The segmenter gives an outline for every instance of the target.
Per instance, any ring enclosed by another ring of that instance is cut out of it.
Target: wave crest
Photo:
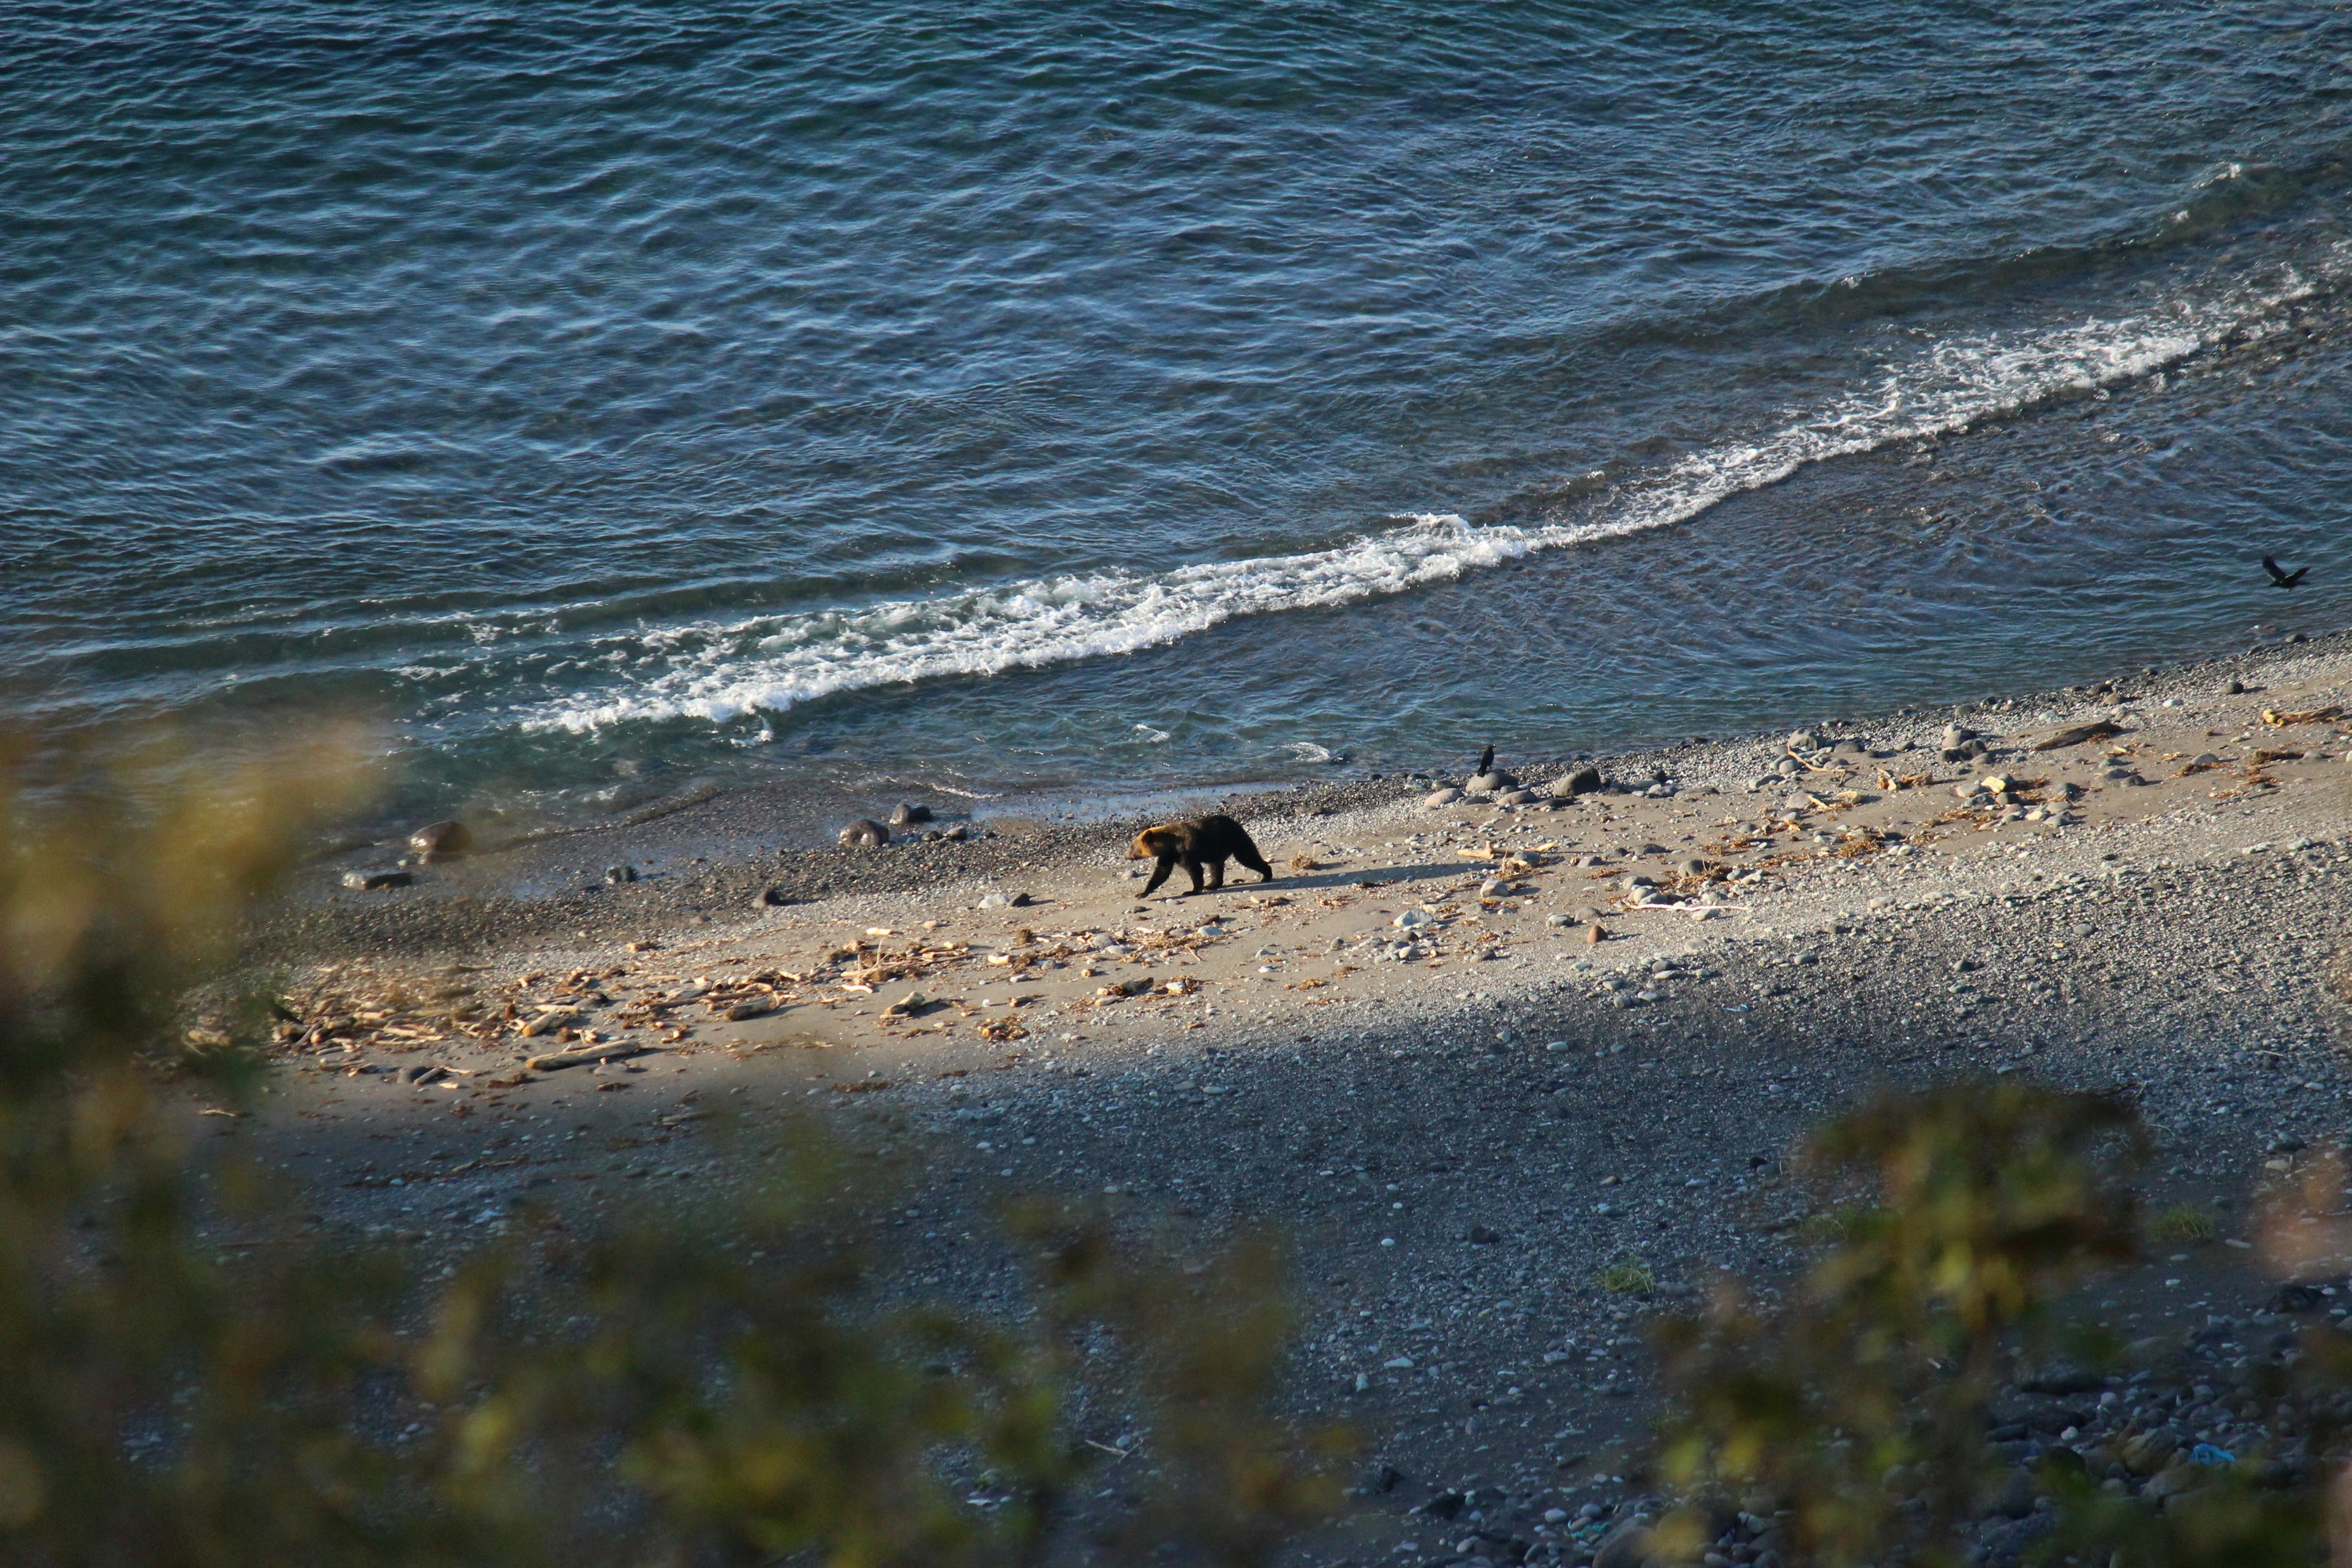
[[[627,689],[548,703],[524,716],[527,726],[584,731],[619,723],[690,718],[721,723],[843,692],[959,675],[984,675],[1137,651],[1174,641],[1239,616],[1333,606],[1401,593],[1550,549],[1688,521],[1735,495],[1780,482],[1807,465],[1950,433],[2048,401],[2141,379],[2231,339],[2259,333],[2274,312],[2332,284],[2341,252],[2320,282],[2290,275],[2273,288],[2218,301],[2026,331],[1980,334],[1931,342],[1874,381],[1749,441],[1721,444],[1582,501],[1577,521],[1474,524],[1453,513],[1418,514],[1325,551],[1192,565],[1152,576],[1115,572],[1034,580],[948,595],[817,612],[690,624],[599,639],[601,658],[623,669]]]

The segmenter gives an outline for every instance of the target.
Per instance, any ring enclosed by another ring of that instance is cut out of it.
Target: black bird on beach
[[[1484,749],[1475,773],[1482,775],[1492,771],[1495,755],[1495,748],[1490,744]]]
[[[2262,564],[2269,576],[2273,586],[2282,589],[2290,589],[2297,585],[2305,577],[2310,569],[2307,565],[2289,574],[2271,556],[2265,555],[2262,560]]]

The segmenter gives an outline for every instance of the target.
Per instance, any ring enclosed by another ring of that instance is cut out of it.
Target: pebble
[[[452,819],[422,826],[408,835],[407,845],[410,849],[425,857],[429,859],[463,854],[472,846],[471,832],[461,823]]]
[[[1496,794],[1516,790],[1519,782],[1511,774],[1500,769],[1496,769],[1473,776],[1465,786],[1474,793]]]
[[[1675,868],[1685,876],[1703,876],[1708,869],[1708,863],[1703,859],[1693,858],[1677,862]]]
[[[779,887],[770,885],[762,888],[753,895],[751,902],[754,909],[761,909],[782,907],[791,901]]]
[[[1554,783],[1550,787],[1550,792],[1554,796],[1570,797],[1598,792],[1606,786],[1600,770],[1594,766],[1587,766],[1576,770]]]
[[[838,842],[843,846],[859,847],[878,847],[890,843],[890,833],[885,826],[869,818],[860,818],[845,826],[838,835]]]
[[[1438,790],[1425,796],[1423,804],[1429,808],[1440,808],[1456,804],[1464,798],[1462,790],[1448,786]]]
[[[933,819],[933,813],[928,805],[908,803],[898,805],[889,816],[889,826],[904,826],[928,823]]]
[[[609,885],[618,885],[636,882],[639,879],[639,874],[633,867],[624,864],[607,868],[604,874],[604,880]]]
[[[404,870],[355,870],[345,871],[340,879],[345,888],[365,890],[410,886],[415,880],[413,874]]]

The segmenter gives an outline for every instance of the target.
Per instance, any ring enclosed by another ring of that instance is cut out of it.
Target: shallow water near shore
[[[1839,17],[1771,7],[1494,8],[1433,32],[1413,7],[904,12],[425,6],[391,16],[276,3],[101,17],[9,6],[0,345],[0,560],[19,613],[0,632],[0,689],[16,713],[68,736],[162,712],[237,733],[325,709],[383,716],[404,812],[499,810],[521,822],[624,816],[698,782],[779,784],[815,801],[890,794],[1066,798],[1462,762],[1482,744],[1551,755],[2057,684],[2347,620],[2341,497],[2352,490],[2352,258],[2344,231],[2347,21],[2318,6],[1971,12],[1874,4]],[[2263,552],[2315,571],[2292,595],[2264,584]]]

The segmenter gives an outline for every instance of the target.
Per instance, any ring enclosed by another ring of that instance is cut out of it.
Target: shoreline
[[[1146,826],[1208,809],[1296,823],[1391,805],[1414,792],[1401,781],[1433,777],[1417,772],[1332,779],[1085,791],[1009,792],[987,802],[929,797],[920,790],[869,798],[844,796],[833,807],[843,824],[863,815],[883,821],[901,801],[931,808],[931,831],[964,827],[971,840],[947,845],[901,837],[879,853],[790,842],[805,831],[830,837],[839,824],[806,830],[792,816],[814,810],[803,785],[689,786],[611,821],[533,830],[440,865],[420,866],[394,837],[334,843],[313,853],[288,896],[261,920],[259,950],[274,957],[328,952],[475,952],[648,928],[698,936],[740,919],[769,888],[792,905],[860,894],[895,894],[953,883],[980,889],[1015,875],[1092,862]],[[2118,702],[2159,700],[2208,680],[2242,679],[2277,660],[2352,647],[2349,630],[2120,675],[2103,682],[1818,722],[1826,737],[1904,734],[1917,744],[1947,722],[1998,732],[2024,711],[2058,723],[2060,715]],[[1616,784],[1664,772],[1674,786],[1740,794],[1782,756],[1777,731],[1619,751],[1502,759],[1529,783],[1541,785],[1585,765]],[[412,887],[349,894],[335,884],[344,871],[397,867],[417,879]],[[1468,759],[1436,778],[1462,784]],[[636,876],[616,887],[606,875],[623,866]]]
[[[1396,779],[1255,796],[1244,820],[1281,877],[1198,898],[1135,899],[1121,821],[1048,825],[971,843],[721,864],[531,903],[479,894],[381,900],[324,924],[336,953],[288,970],[304,1002],[266,1109],[223,1138],[312,1168],[325,1221],[456,1258],[535,1206],[592,1216],[618,1203],[728,1203],[754,1179],[719,1129],[814,1110],[905,1183],[906,1288],[982,1302],[1011,1265],[982,1237],[995,1202],[1024,1190],[1093,1204],[1187,1248],[1272,1226],[1288,1237],[1301,1313],[1291,1400],[1301,1415],[1347,1414],[1374,1436],[1361,1491],[1301,1560],[1449,1561],[1463,1533],[1410,1511],[1437,1492],[1496,1493],[1488,1517],[1572,1563],[1642,1490],[1632,1458],[1653,1401],[1637,1326],[1718,1278],[1780,1279],[1803,1257],[1785,1155],[1807,1129],[1875,1087],[2011,1073],[2131,1095],[2161,1143],[2151,1205],[2191,1201],[2217,1214],[2220,1235],[2093,1288],[2158,1380],[2114,1384],[2133,1401],[2166,1388],[2215,1321],[2269,1332],[2275,1282],[2242,1242],[2263,1191],[2297,1182],[2352,1123],[2333,955],[2352,943],[2352,721],[2265,722],[2352,704],[2352,647],[2334,637],[2119,680],[2114,691],[2013,697],[1958,710],[1993,743],[1990,758],[1943,761],[1944,709],[1834,729],[1843,770],[1755,791],[1786,737],[1749,738],[1609,761],[1605,773],[1667,766],[1672,795],[1586,795],[1552,807],[1433,806]],[[1630,1258],[1654,1274],[1652,1297],[1612,1294],[1603,1272]],[[2025,745],[2102,719],[2121,732],[2037,752]],[[811,901],[751,909],[755,879]],[[2014,783],[2013,800],[1954,793],[1990,775]],[[532,1071],[528,1058],[560,1049],[582,1065]],[[402,1151],[399,1185],[379,1165],[386,1139]],[[2226,1413],[2213,1440],[2248,1440]]]

